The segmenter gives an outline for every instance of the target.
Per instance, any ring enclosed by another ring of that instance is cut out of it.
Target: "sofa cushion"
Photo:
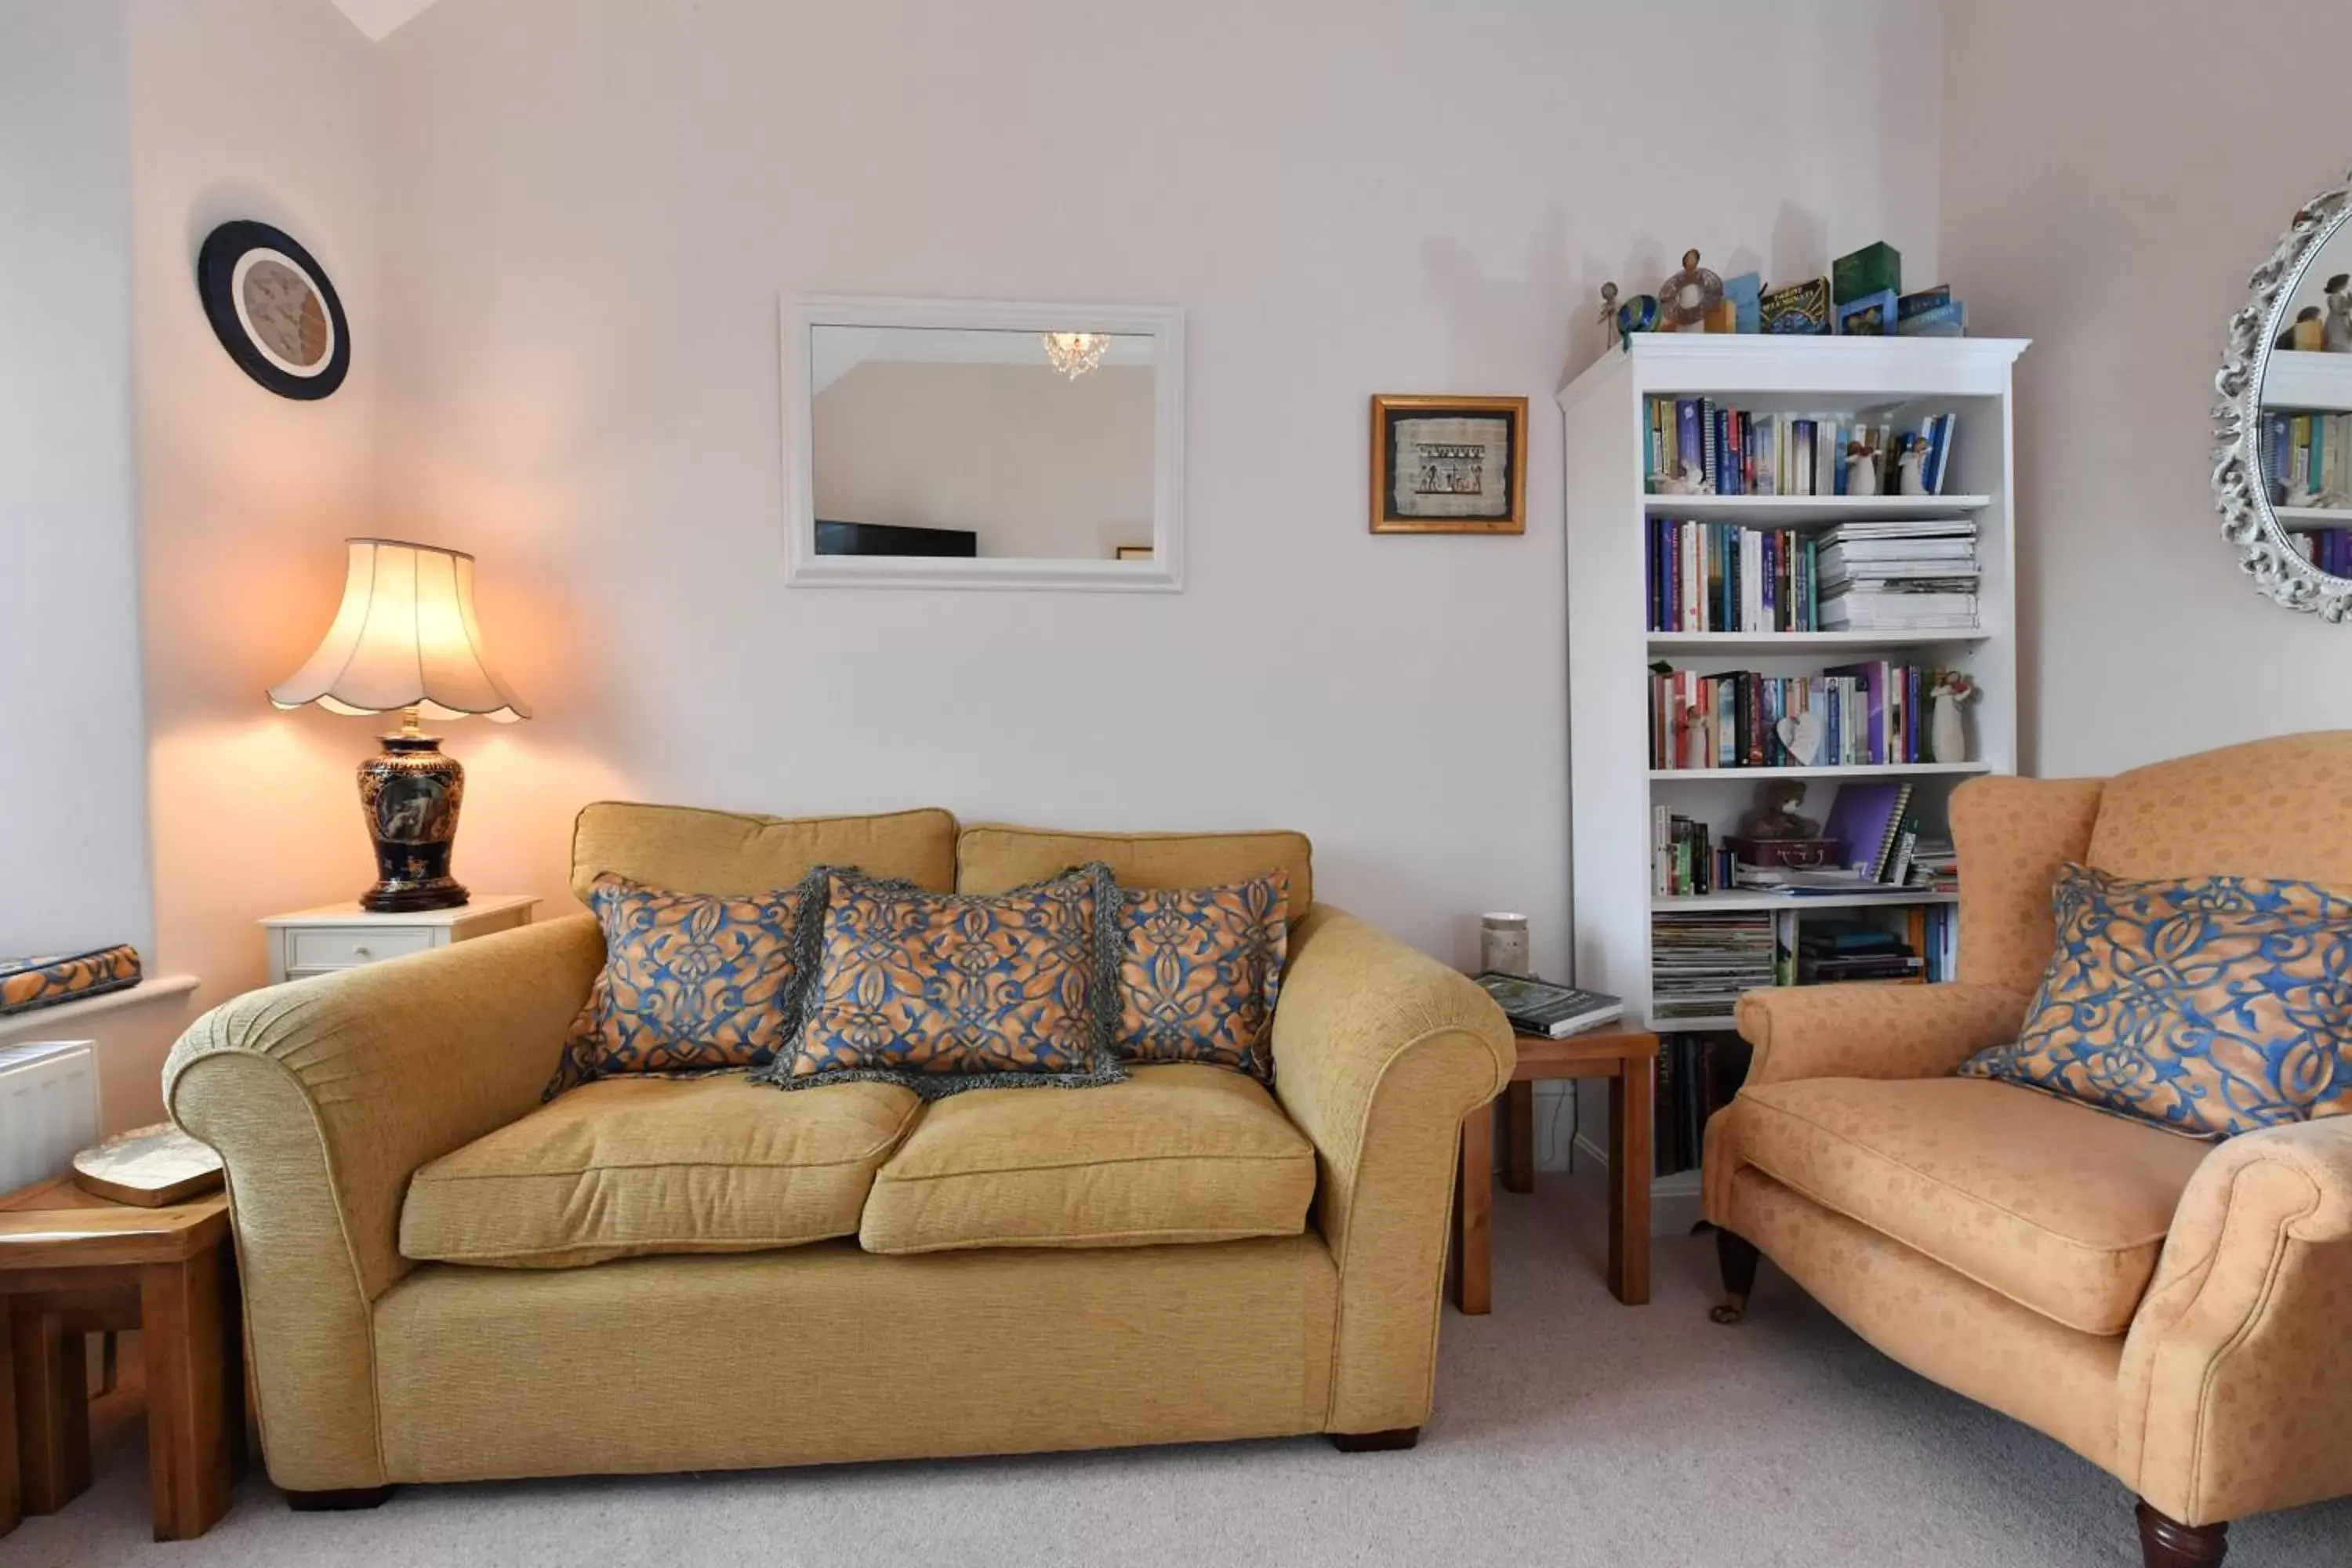
[[[858,1232],[867,1251],[901,1254],[997,1247],[1094,1247],[1214,1241],[1301,1232],[1316,1183],[1316,1152],[1255,1080],[1209,1065],[1138,1065],[1125,1082],[1064,1095],[987,1090],[934,1103],[877,1177]]]
[[[687,807],[601,801],[583,807],[574,824],[572,883],[573,893],[585,901],[597,877],[610,872],[646,885],[684,891],[728,894],[759,893],[793,885],[818,865],[854,867],[875,878],[908,880],[942,893],[955,888],[955,818],[944,810],[927,808],[879,815],[784,818]]]
[[[593,1079],[628,1074],[684,1075],[766,1065],[791,1042],[798,1023],[805,984],[803,925],[822,919],[824,881],[814,873],[793,887],[760,894],[718,895],[656,890],[608,873],[597,879],[588,900],[605,941],[605,963],[571,1030],[547,1099]]]
[[[2215,876],[2175,881],[2127,881],[2085,867],[2067,866],[2055,885],[2056,948],[2018,1040],[1983,1051],[1961,1067],[1962,1074],[2006,1079],[2200,1136],[2224,1137],[2352,1109],[2352,1059],[2342,1044],[2352,1032],[2352,901],[2311,883]]]
[[[614,1078],[585,1085],[417,1171],[400,1216],[400,1251],[409,1258],[515,1268],[564,1268],[642,1254],[753,1251],[856,1234],[871,1178],[911,1123],[920,1102],[908,1089],[879,1083],[849,1084],[791,1096],[730,1074],[690,1079]]]
[[[994,893],[1055,876],[1073,866],[1096,860],[1107,864],[1122,889],[1179,890],[1244,881],[1279,869],[1286,875],[1286,919],[1294,927],[1312,907],[1311,845],[1304,835],[1287,831],[1215,833],[1083,833],[986,824],[964,827],[956,841],[957,889],[967,893]]]
[[[1278,869],[1264,877],[1223,886],[1185,890],[1122,889],[1118,1053],[1129,1061],[1202,1061],[1273,1080],[1271,1028],[1286,949],[1286,875]]]
[[[846,873],[832,872],[820,931],[804,948],[802,963],[812,973],[799,1037],[758,1079],[792,1089],[871,1079],[903,1083],[926,1099],[991,1087],[1082,1088],[1117,1081],[1126,1076],[1113,1050],[1118,1013],[1118,889],[1098,863],[1044,883],[993,896],[928,893]]]
[[[2125,1332],[2153,1273],[2179,1199],[2210,1144],[2020,1087],[1985,1079],[1948,1078],[1914,1080],[1800,1079],[1744,1088],[1724,1115],[1727,1151],[1742,1163],[2056,1321],[2098,1335]]]

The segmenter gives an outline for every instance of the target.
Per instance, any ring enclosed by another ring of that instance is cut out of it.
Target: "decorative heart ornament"
[[[1817,763],[1823,739],[1824,726],[1823,715],[1818,711],[1809,710],[1802,714],[1780,718],[1777,726],[1778,736],[1795,765],[1812,766]]]

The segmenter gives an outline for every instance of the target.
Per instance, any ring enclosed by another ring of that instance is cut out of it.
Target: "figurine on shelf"
[[[1660,306],[1656,297],[1645,294],[1633,296],[1617,304],[1615,317],[1621,345],[1634,333],[1654,331],[1658,329]]]
[[[1847,447],[1847,486],[1845,493],[1850,497],[1876,497],[1879,492],[1879,475],[1874,455],[1867,444],[1860,440],[1851,440]]]
[[[1897,494],[1906,497],[1926,497],[1931,493],[1925,476],[1926,446],[1915,438],[1906,445],[1897,460]]]
[[[1820,835],[1821,824],[1799,813],[1807,795],[1807,785],[1799,780],[1777,780],[1761,783],[1758,787],[1755,805],[1740,819],[1740,836],[1756,840],[1816,839]]]
[[[2293,321],[2281,330],[2273,346],[2280,351],[2319,352],[2325,348],[2325,332],[2321,307],[2315,305],[2302,308]]]
[[[1664,495],[1686,496],[1708,493],[1709,489],[1702,468],[1698,463],[1686,461],[1682,464],[1680,473],[1657,476],[1654,482],[1654,493]]]
[[[2330,278],[2326,286],[2326,304],[2323,326],[2323,350],[2333,353],[2352,353],[2352,274],[2339,273]]]
[[[1957,764],[1969,761],[1961,705],[1978,696],[1976,685],[1966,674],[1957,671],[1942,671],[1929,692],[1933,701],[1930,739],[1933,760],[1941,764]]]
[[[1664,279],[1659,293],[1669,331],[1705,331],[1710,315],[1723,303],[1724,289],[1720,276],[1700,266],[1700,253],[1694,248],[1684,253],[1681,270]]]
[[[1597,319],[1598,324],[1602,325],[1610,346],[1615,346],[1620,338],[1617,331],[1618,310],[1618,286],[1612,281],[1605,281],[1600,289],[1601,304]]]

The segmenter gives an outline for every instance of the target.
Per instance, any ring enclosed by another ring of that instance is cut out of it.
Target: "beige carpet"
[[[1662,1250],[1654,1305],[1632,1310],[1609,1300],[1586,1258],[1599,1226],[1583,1193],[1561,1181],[1528,1198],[1497,1194],[1497,1310],[1484,1321],[1447,1314],[1437,1416],[1415,1452],[1342,1457],[1319,1439],[937,1464],[405,1489],[371,1514],[294,1516],[258,1478],[206,1539],[166,1547],[149,1542],[141,1436],[135,1423],[105,1445],[92,1492],[0,1542],[5,1568],[278,1568],[760,1564],[766,1568],[1265,1564],[1291,1568],[1347,1564],[1789,1568],[2137,1568],[2128,1497],[2115,1482],[2053,1443],[1927,1384],[1874,1354],[1769,1271],[1748,1323],[1727,1331],[1706,1322],[1711,1249],[1681,1240]],[[2241,1523],[2230,1561],[2245,1568],[2337,1568],[2352,1560],[2352,1505],[2336,1504]]]

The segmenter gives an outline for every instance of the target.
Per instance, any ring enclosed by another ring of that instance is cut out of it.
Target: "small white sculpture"
[[[1930,693],[1933,700],[1930,737],[1933,760],[1938,763],[1956,764],[1968,762],[1966,733],[1960,706],[1979,695],[1975,684],[1963,673],[1949,670],[1937,682]]]
[[[1661,475],[1656,482],[1656,493],[1669,495],[1696,495],[1707,493],[1708,488],[1701,466],[1694,462],[1685,462],[1680,475]]]
[[[1850,497],[1876,497],[1879,493],[1879,475],[1874,455],[1862,441],[1849,442],[1847,451],[1848,464],[1846,494]]]
[[[1825,735],[1825,723],[1822,711],[1810,710],[1801,714],[1780,717],[1776,725],[1778,736],[1795,765],[1811,767],[1816,764]]]
[[[2323,350],[2331,353],[2352,353],[2352,274],[2337,274],[2328,279],[2326,288],[2326,313],[2323,324]]]
[[[1902,452],[1898,458],[1898,494],[1906,497],[1924,497],[1930,494],[1924,471],[1925,448],[1923,444],[1915,442]]]

